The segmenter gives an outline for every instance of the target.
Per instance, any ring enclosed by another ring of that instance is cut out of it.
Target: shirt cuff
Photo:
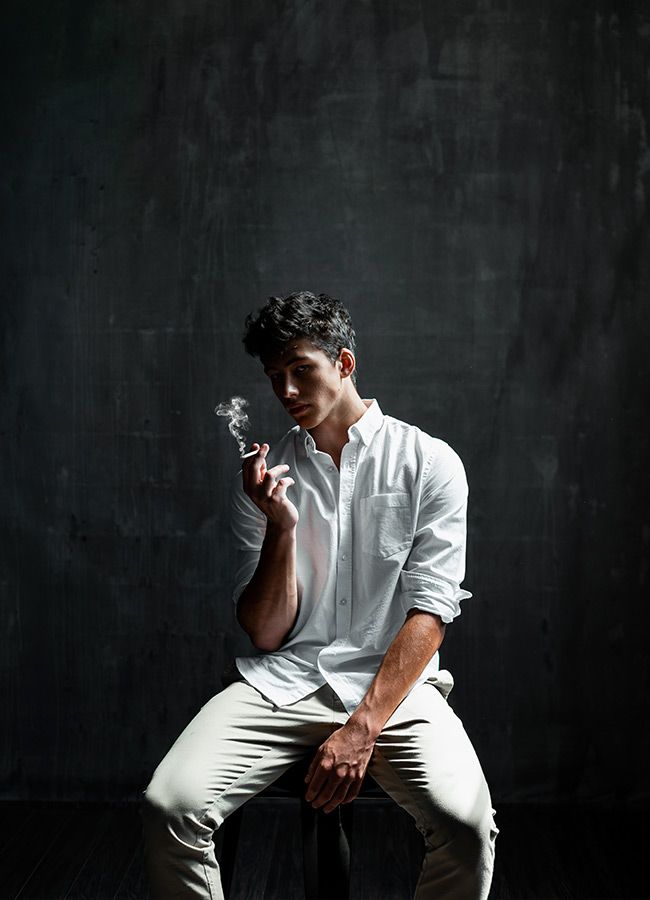
[[[444,624],[449,623],[461,613],[460,605],[461,601],[472,597],[472,593],[462,589],[455,583],[439,577],[429,576],[403,571],[400,576],[401,590],[401,600],[405,615],[411,608],[417,608],[421,610],[439,615]]]

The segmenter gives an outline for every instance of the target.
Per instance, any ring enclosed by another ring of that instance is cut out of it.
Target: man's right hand
[[[266,469],[266,457],[270,448],[268,444],[252,443],[251,450],[258,450],[257,454],[244,461],[242,465],[243,490],[266,516],[269,524],[279,530],[288,531],[295,527],[299,519],[298,511],[293,503],[286,496],[287,487],[296,483],[292,477],[280,477],[281,473],[288,471],[290,467],[284,463]]]

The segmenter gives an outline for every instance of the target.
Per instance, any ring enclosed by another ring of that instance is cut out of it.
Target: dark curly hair
[[[265,306],[246,317],[243,341],[247,353],[264,361],[271,356],[281,353],[288,341],[303,338],[307,339],[335,362],[341,349],[345,347],[355,353],[355,334],[350,315],[341,302],[325,294],[316,295],[306,291],[292,293],[284,297],[270,297]],[[356,386],[357,374],[356,367],[351,376],[352,380]]]

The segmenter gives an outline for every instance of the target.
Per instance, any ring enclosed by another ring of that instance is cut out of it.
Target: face
[[[322,351],[305,338],[289,341],[282,353],[264,360],[264,369],[276,395],[296,422],[307,429],[316,427],[330,415],[342,397],[344,388],[344,374],[348,373],[349,363],[345,352],[334,362]]]

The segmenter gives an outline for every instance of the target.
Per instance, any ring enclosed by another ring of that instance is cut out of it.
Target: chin
[[[315,427],[320,421],[318,414],[311,406],[305,413],[296,417],[295,421],[304,428],[306,429]]]

